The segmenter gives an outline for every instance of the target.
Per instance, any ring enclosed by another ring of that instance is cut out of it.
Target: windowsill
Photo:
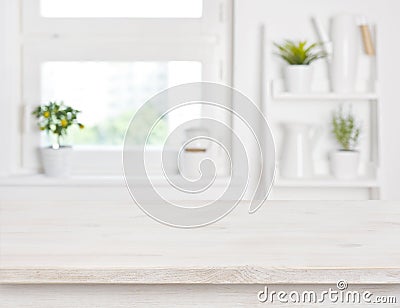
[[[42,174],[33,174],[29,175],[15,175],[4,177],[0,177],[0,187],[15,186],[55,186],[74,187],[78,186],[125,187],[126,185],[124,177],[113,175],[101,175],[91,176],[75,175],[63,178],[56,178],[48,177]],[[162,176],[151,176],[150,179],[153,184],[157,186],[171,186]],[[215,179],[214,185],[219,186],[226,186],[229,182],[229,177],[221,177]],[[131,178],[134,184],[141,186],[148,186],[148,181],[142,177]],[[177,174],[174,178],[178,183],[184,179]]]

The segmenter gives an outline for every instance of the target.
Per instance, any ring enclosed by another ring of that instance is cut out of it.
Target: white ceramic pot
[[[285,83],[286,91],[293,93],[308,93],[311,91],[312,73],[312,67],[309,65],[287,65],[285,71]]]
[[[330,161],[331,165],[331,171],[334,176],[339,179],[347,180],[357,178],[358,174],[360,155],[359,151],[348,151],[343,150],[337,151],[331,153]]]
[[[331,32],[331,37],[333,48],[332,58],[330,72],[331,70],[331,86],[333,92],[340,93],[350,93],[355,91],[356,83],[358,60],[358,52],[359,30],[356,23],[356,17],[352,15],[342,14],[334,17],[332,21]]]
[[[54,149],[50,147],[45,148],[41,148],[41,157],[44,170],[45,174],[50,177],[65,177],[69,175],[70,171],[71,156],[72,152],[72,147],[63,146],[58,149]]]

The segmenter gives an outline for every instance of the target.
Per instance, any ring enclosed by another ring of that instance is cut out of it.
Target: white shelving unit
[[[355,91],[354,93],[344,94],[329,92],[324,89],[305,94],[294,94],[283,91],[283,82],[281,78],[276,75],[276,67],[279,60],[273,54],[273,46],[272,41],[268,39],[268,31],[264,28],[262,38],[264,59],[263,88],[263,108],[272,127],[277,127],[279,122],[285,122],[285,115],[288,113],[297,113],[299,117],[299,122],[307,122],[308,118],[313,116],[304,112],[309,111],[315,106],[315,113],[324,108],[325,112],[332,111],[344,103],[349,104],[355,104],[364,110],[364,114],[368,114],[368,117],[362,118],[362,122],[366,124],[367,130],[364,137],[368,139],[368,150],[363,152],[368,159],[364,162],[363,174],[357,179],[345,181],[336,179],[327,172],[323,174],[317,174],[315,178],[307,179],[287,179],[279,177],[279,171],[275,183],[275,188],[296,189],[303,188],[316,191],[320,189],[325,191],[330,188],[335,191],[339,191],[345,189],[365,189],[371,199],[377,199],[381,198],[380,192],[379,169],[380,144],[379,141],[379,110],[380,98],[379,94],[376,74],[377,70],[377,65],[376,56],[371,59],[366,59],[366,55],[362,60],[370,66],[368,69],[370,73],[371,86],[363,89],[365,91]],[[328,156],[325,154],[325,161],[328,166]],[[324,125],[328,125],[325,120]]]

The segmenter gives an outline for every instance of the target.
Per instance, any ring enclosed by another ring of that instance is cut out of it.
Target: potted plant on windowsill
[[[331,152],[331,170],[334,176],[339,179],[353,179],[357,177],[358,173],[360,154],[355,148],[358,145],[361,129],[350,110],[346,115],[341,106],[338,111],[333,114],[332,121],[332,130],[336,140],[340,144],[341,148],[337,151]]]
[[[61,145],[62,139],[66,137],[70,128],[76,124],[81,130],[85,126],[77,121],[77,116],[80,111],[79,111],[63,104],[63,102],[59,103],[55,102],[50,102],[47,104],[39,106],[31,113],[36,117],[39,129],[46,132],[52,140],[52,146],[41,148],[41,158],[45,174],[52,177],[61,177],[69,175],[70,167],[70,159],[72,150],[72,146]]]
[[[282,58],[288,64],[285,68],[285,83],[286,91],[294,93],[307,93],[311,91],[312,75],[312,69],[310,64],[319,59],[326,57],[326,53],[323,51],[318,49],[319,44],[315,43],[308,45],[306,41],[296,41],[287,40],[282,44],[274,44],[278,50],[276,54]]]

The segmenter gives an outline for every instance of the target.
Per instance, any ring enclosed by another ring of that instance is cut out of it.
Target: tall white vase
[[[333,47],[333,51],[330,71],[331,69],[331,87],[333,92],[342,93],[350,93],[355,91],[357,74],[358,58],[358,45],[359,41],[358,36],[359,34],[355,15],[342,14],[334,17],[332,21],[331,32],[331,36]]]
[[[301,123],[283,123],[284,135],[280,165],[280,175],[285,178],[310,178],[314,175],[312,154],[318,138],[319,138],[318,127]]]

